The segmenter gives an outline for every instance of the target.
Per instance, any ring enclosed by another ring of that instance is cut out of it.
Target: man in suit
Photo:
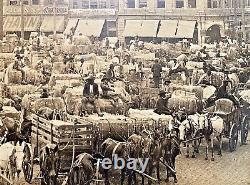
[[[155,59],[155,63],[152,67],[151,70],[153,74],[153,78],[155,86],[155,88],[159,88],[159,85],[161,77],[162,67],[159,63],[159,60],[157,59]]]
[[[158,100],[156,104],[156,108],[155,108],[154,112],[160,115],[163,114],[169,115],[171,112],[168,107],[168,101],[171,96],[172,95],[168,94],[166,96],[166,92],[163,90],[162,89],[159,93],[160,98]]]
[[[93,105],[95,110],[99,116],[103,116],[103,115],[100,110],[100,107],[98,101],[99,93],[98,86],[95,82],[94,84],[94,78],[93,76],[89,76],[86,83],[85,83],[83,92],[82,107],[82,111],[85,115],[86,117],[88,116],[87,111],[86,105],[88,104],[88,103]]]
[[[115,81],[116,79],[114,69],[114,65],[112,64],[110,64],[110,66],[106,74],[106,77],[111,81]]]

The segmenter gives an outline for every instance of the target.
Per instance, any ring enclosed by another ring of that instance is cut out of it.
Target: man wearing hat
[[[165,80],[164,83],[164,87],[163,87],[165,92],[168,93],[172,92],[171,91],[170,87],[171,81],[169,80]]]
[[[94,84],[94,77],[91,75],[90,75],[87,80],[84,86],[83,94],[82,105],[82,112],[86,115],[84,116],[88,116],[87,114],[87,110],[86,105],[89,103],[93,105],[95,110],[99,116],[103,116],[103,115],[100,110],[100,105],[99,107],[98,101],[99,93],[98,86],[95,82]]]
[[[116,79],[114,69],[114,65],[112,64],[110,64],[110,66],[106,74],[106,76],[109,80],[113,80],[114,81]]]
[[[159,58],[155,59],[155,63],[152,67],[151,70],[153,73],[153,78],[155,86],[155,88],[159,88],[160,79],[161,77],[162,67],[159,63],[159,59],[157,59]]]
[[[168,108],[168,100],[170,97],[169,93],[167,96],[166,93],[166,92],[162,90],[159,93],[160,98],[158,100],[156,104],[156,108],[154,112],[158,114],[170,114],[170,112]]]
[[[13,66],[13,70],[14,69],[21,72],[22,76],[22,83],[25,84],[25,73],[23,69],[22,70],[23,65],[22,61],[23,57],[24,56],[20,54],[16,54],[15,59]]]
[[[229,80],[224,80],[222,85],[219,88],[217,92],[217,95],[216,100],[218,99],[225,98],[229,99],[233,102],[235,106],[239,107],[240,105],[240,104],[236,98],[230,93],[229,94],[228,89],[229,83],[233,83]]]

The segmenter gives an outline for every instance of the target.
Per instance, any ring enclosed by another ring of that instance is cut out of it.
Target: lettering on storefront
[[[74,10],[70,10],[70,14],[74,16],[86,16],[90,17],[95,16],[114,16],[115,14],[115,10],[111,9],[72,9]]]
[[[39,6],[24,6],[23,8],[25,16],[26,15],[30,15],[35,14],[33,15],[42,14],[43,10],[43,8]],[[3,13],[5,15],[20,15],[21,13],[21,7],[19,6],[4,6]]]
[[[56,8],[52,7],[45,7],[43,11],[43,14],[54,14],[54,10],[56,14],[67,14],[68,12],[68,7],[54,7]]]

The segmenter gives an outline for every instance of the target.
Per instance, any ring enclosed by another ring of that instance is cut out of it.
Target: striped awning
[[[8,16],[4,19],[4,23],[3,27],[4,31],[9,32],[21,31],[21,16]],[[39,29],[40,21],[40,17],[36,16],[24,16],[24,31],[38,31]]]
[[[188,21],[180,20],[178,23],[176,38],[186,38],[188,39],[193,38],[195,26],[196,25],[196,21]]]
[[[63,32],[64,30],[64,17],[62,16],[57,16],[55,17],[55,21],[54,20],[54,16],[47,16],[45,17],[44,18],[42,24],[40,28],[41,32],[53,32],[55,28],[57,32]],[[54,25],[55,22],[55,26]]]
[[[75,33],[75,35],[83,34],[81,35],[85,36],[89,36],[100,37],[105,23],[105,19],[101,19],[103,20],[79,20]]]
[[[66,28],[64,32],[64,34],[69,35],[71,31],[71,29],[76,27],[78,20],[79,19],[69,19],[68,23],[67,24]]]
[[[176,20],[161,20],[159,28],[159,31],[157,36],[161,38],[174,38],[176,37],[177,29],[177,25],[178,21]]]

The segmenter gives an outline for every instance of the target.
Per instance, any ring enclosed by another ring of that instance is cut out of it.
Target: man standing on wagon
[[[152,67],[151,70],[153,73],[153,78],[155,86],[155,88],[159,88],[159,85],[161,77],[162,67],[159,63],[159,59],[157,59],[159,58],[155,59],[155,63]]]

